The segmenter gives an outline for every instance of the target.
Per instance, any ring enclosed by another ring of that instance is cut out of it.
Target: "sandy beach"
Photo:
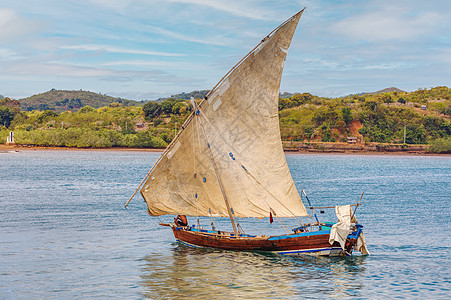
[[[150,152],[163,152],[164,149],[142,148],[130,148],[124,147],[102,148],[88,148],[66,147],[48,147],[34,146],[10,145],[0,144],[0,152],[19,151],[38,151],[42,150],[49,151],[127,151]]]
[[[423,156],[433,156],[437,155],[442,156],[447,156],[451,154],[440,154],[423,151],[379,151],[357,150],[330,150],[326,149],[322,150],[312,149],[285,149],[285,153],[290,154],[311,154],[348,155],[400,155]],[[87,148],[65,147],[47,147],[15,145],[0,144],[0,153],[10,152],[12,151],[16,152],[25,151],[119,151],[142,152],[163,152],[165,149],[143,148],[130,148],[124,147],[102,148]]]

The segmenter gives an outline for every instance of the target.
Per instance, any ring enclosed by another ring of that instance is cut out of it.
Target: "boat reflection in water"
[[[142,269],[141,284],[144,290],[142,296],[155,299],[194,296],[198,299],[211,299],[217,297],[243,297],[247,299],[275,298],[314,297],[319,294],[333,297],[348,296],[359,296],[363,283],[359,279],[358,273],[365,272],[365,256],[357,256],[344,259],[340,258],[300,256],[299,257],[285,256],[268,253],[224,251],[212,249],[195,249],[181,245],[174,244],[170,254],[154,253],[143,258],[145,264]]]

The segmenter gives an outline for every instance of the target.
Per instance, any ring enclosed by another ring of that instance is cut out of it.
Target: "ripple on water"
[[[0,217],[2,232],[0,236],[0,298],[12,299],[45,298],[181,298],[218,299],[241,297],[246,299],[361,298],[448,298],[450,293],[450,215],[449,194],[451,179],[451,158],[433,157],[309,155],[288,155],[287,159],[297,187],[305,189],[315,205],[345,204],[357,201],[364,189],[363,204],[356,213],[363,226],[371,255],[367,257],[337,258],[293,257],[259,253],[235,252],[187,248],[176,243],[169,228],[158,226],[159,220],[148,217],[143,201],[138,196],[125,211],[123,205],[159,154],[137,152],[23,151],[15,155],[3,155],[1,164]],[[264,220],[240,219],[241,226],[251,234],[256,230],[272,233],[276,225]],[[217,226],[228,228],[228,220],[216,220]],[[326,212],[319,217],[334,220],[333,213]],[[201,224],[210,224],[210,219],[201,218]],[[170,216],[161,218],[164,222],[172,220]],[[286,223],[294,227],[296,222]]]

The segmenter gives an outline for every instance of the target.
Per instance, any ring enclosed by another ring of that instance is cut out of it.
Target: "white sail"
[[[166,214],[182,214],[192,216],[228,216],[227,206],[219,182],[221,180],[223,188],[233,212],[237,217],[268,217],[271,212],[279,217],[308,216],[296,189],[286,162],[280,137],[278,114],[278,98],[281,77],[284,63],[291,40],[302,12],[302,11],[285,22],[267,37],[213,89],[208,98],[201,103],[197,112],[193,113],[185,124],[182,132],[171,144],[156,164],[142,188],[141,193],[147,203],[149,214],[156,216]]]

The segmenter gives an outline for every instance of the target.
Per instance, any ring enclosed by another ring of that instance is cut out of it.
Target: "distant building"
[[[6,145],[7,144],[15,144],[14,139],[14,135],[12,130],[7,137]]]
[[[347,143],[352,144],[358,143],[357,142],[357,137],[347,137]]]
[[[422,105],[421,108],[423,110],[427,110],[427,105]]]

